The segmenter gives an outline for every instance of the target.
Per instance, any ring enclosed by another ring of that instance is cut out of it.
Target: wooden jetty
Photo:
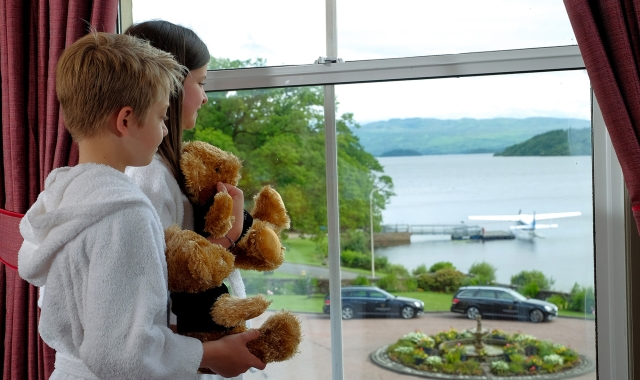
[[[485,231],[485,229],[479,226],[462,224],[450,225],[417,225],[398,224],[394,225],[382,225],[382,233],[374,233],[374,245],[383,247],[387,246],[409,244],[411,235],[415,234],[424,235],[450,235],[452,240],[479,240],[483,241],[498,240],[508,240],[516,238],[510,231]]]

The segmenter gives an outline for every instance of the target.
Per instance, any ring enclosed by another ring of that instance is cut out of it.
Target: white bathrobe
[[[47,177],[44,190],[22,220],[19,227],[24,240],[18,255],[18,270],[21,277],[36,286],[46,286],[38,329],[43,340],[56,351],[56,368],[51,379],[194,379],[203,353],[202,345],[198,340],[174,334],[167,326],[167,273],[163,230],[157,213],[148,199],[126,175],[108,166],[96,164],[83,164],[75,166],[56,169]]]
[[[150,199],[160,217],[164,230],[175,223],[183,229],[193,230],[193,208],[187,197],[183,194],[175,178],[162,158],[156,154],[151,164],[144,167],[128,167],[125,171]],[[246,298],[246,290],[240,272],[236,269],[226,278],[233,295],[240,298]],[[202,375],[199,379],[224,379],[219,376],[210,376]],[[171,323],[176,324],[175,315],[171,312]],[[251,327],[251,322],[247,320],[247,327]],[[243,379],[241,375],[232,379]]]

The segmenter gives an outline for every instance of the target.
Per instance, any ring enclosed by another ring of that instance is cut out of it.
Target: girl
[[[161,20],[153,20],[131,26],[125,33],[149,41],[151,45],[172,54],[177,61],[189,70],[183,83],[183,91],[171,97],[167,117],[168,135],[164,138],[151,164],[145,167],[127,168],[126,172],[150,199],[159,214],[164,230],[175,223],[183,229],[193,229],[193,208],[184,193],[184,180],[179,164],[183,134],[183,130],[189,130],[195,127],[197,112],[208,100],[204,87],[210,55],[205,43],[190,29]],[[243,225],[243,192],[235,186],[219,183],[218,191],[226,190],[232,196],[235,221],[227,236],[219,239],[207,238],[213,243],[219,244],[227,248],[240,237]],[[245,298],[246,292],[239,271],[235,270],[228,279],[233,294],[238,297]],[[175,315],[172,315],[171,324],[175,324]]]

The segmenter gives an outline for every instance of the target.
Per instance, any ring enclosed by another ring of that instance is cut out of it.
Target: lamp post
[[[371,263],[372,281],[375,277],[374,254],[374,241],[373,218],[373,193],[378,190],[380,189],[376,187],[374,187],[371,191],[369,196],[370,204],[370,229],[371,251]]]

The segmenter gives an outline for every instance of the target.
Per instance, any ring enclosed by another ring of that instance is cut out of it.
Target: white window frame
[[[555,47],[375,60],[307,65],[208,71],[205,91],[227,91],[247,89],[325,85],[325,113],[327,165],[327,193],[331,298],[337,307],[331,307],[332,379],[339,380],[344,378],[342,351],[342,328],[340,310],[339,232],[337,158],[334,85],[338,84],[512,74],[584,69],[584,63],[577,46]],[[595,273],[597,313],[597,359],[598,377],[606,379],[627,380],[633,372],[633,364],[629,359],[629,332],[633,321],[628,314],[629,297],[625,250],[624,184],[621,170],[596,100],[592,93],[593,177]],[[327,30],[327,57],[338,58],[335,0],[326,0]],[[131,24],[132,0],[120,0],[121,31]]]
[[[333,86],[338,84],[512,74],[584,69],[584,63],[577,46],[557,47],[447,55],[294,66],[252,68],[233,70],[208,71],[205,91],[214,91],[325,85],[325,119],[327,135],[327,157],[328,209],[334,211],[328,215],[329,224],[331,284],[340,284],[339,259],[339,224],[337,186],[337,164],[334,159],[336,148]],[[624,218],[624,185],[621,170],[596,100],[592,95],[593,167],[595,272],[597,312],[597,350],[598,374],[604,378],[625,380],[629,378],[630,367],[628,342],[627,291]],[[334,380],[343,379],[340,306],[332,310],[332,343]],[[331,293],[332,302],[339,299],[340,293],[338,285]]]

